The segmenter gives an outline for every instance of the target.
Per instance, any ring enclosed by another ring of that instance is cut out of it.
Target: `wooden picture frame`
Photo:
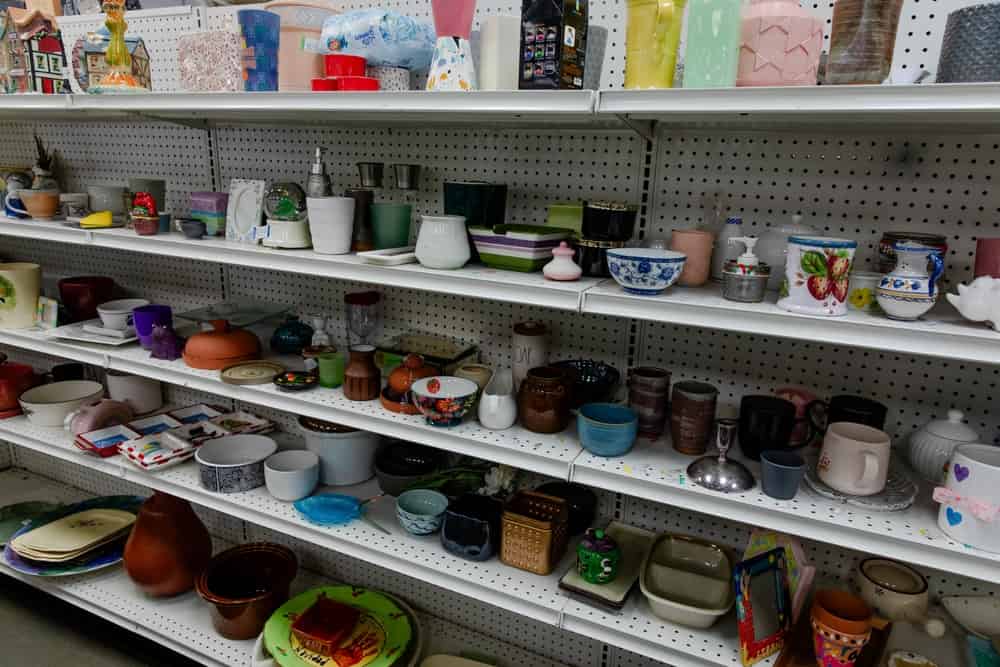
[[[791,626],[792,608],[788,578],[788,566],[784,549],[779,547],[738,563],[734,569],[734,580],[742,665],[748,667],[780,651]],[[755,606],[758,621],[770,623],[771,630],[758,636],[758,631],[755,626]],[[774,607],[761,607],[763,603]]]

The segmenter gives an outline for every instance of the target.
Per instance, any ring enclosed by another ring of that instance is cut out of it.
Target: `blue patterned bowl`
[[[399,522],[410,533],[416,535],[428,535],[438,531],[443,521],[445,512],[449,503],[448,498],[439,492],[427,489],[416,489],[405,492],[399,496],[396,502],[396,511]]]
[[[643,295],[655,295],[661,293],[676,282],[685,266],[686,254],[669,250],[653,248],[624,248],[620,249],[608,249],[607,254],[608,267],[612,277],[623,287],[626,292]]]

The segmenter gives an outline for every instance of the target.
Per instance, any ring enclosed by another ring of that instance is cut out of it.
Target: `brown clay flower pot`
[[[297,572],[297,560],[294,554],[284,546],[270,543],[252,543],[229,549],[215,556],[196,580],[196,588],[200,596],[210,604],[213,627],[221,635],[229,639],[240,640],[254,638],[261,632],[268,618],[289,596],[289,587]]]
[[[814,646],[817,663],[820,667],[829,664],[834,664],[851,667],[854,663],[871,636],[872,611],[862,598],[846,591],[834,590],[820,590],[815,595],[811,611],[811,624],[813,631]]]
[[[187,501],[156,491],[141,507],[124,550],[124,563],[127,574],[145,594],[156,597],[174,596],[192,589],[196,578],[205,568],[212,556],[212,544],[210,535]]]

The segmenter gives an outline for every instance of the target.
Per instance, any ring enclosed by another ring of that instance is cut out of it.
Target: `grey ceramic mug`
[[[775,499],[786,500],[793,498],[796,494],[800,483],[805,471],[805,463],[802,457],[793,452],[778,450],[767,450],[761,453],[762,485],[765,494]]]

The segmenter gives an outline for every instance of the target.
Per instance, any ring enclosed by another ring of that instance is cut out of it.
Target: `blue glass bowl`
[[[683,253],[669,250],[653,248],[623,248],[607,250],[607,261],[610,274],[626,292],[643,295],[655,295],[661,293],[676,282],[684,268],[687,256]]]
[[[634,410],[620,405],[608,403],[590,403],[582,406],[578,412],[578,435],[583,448],[597,456],[612,457],[624,455],[632,448],[638,434],[638,415]]]

